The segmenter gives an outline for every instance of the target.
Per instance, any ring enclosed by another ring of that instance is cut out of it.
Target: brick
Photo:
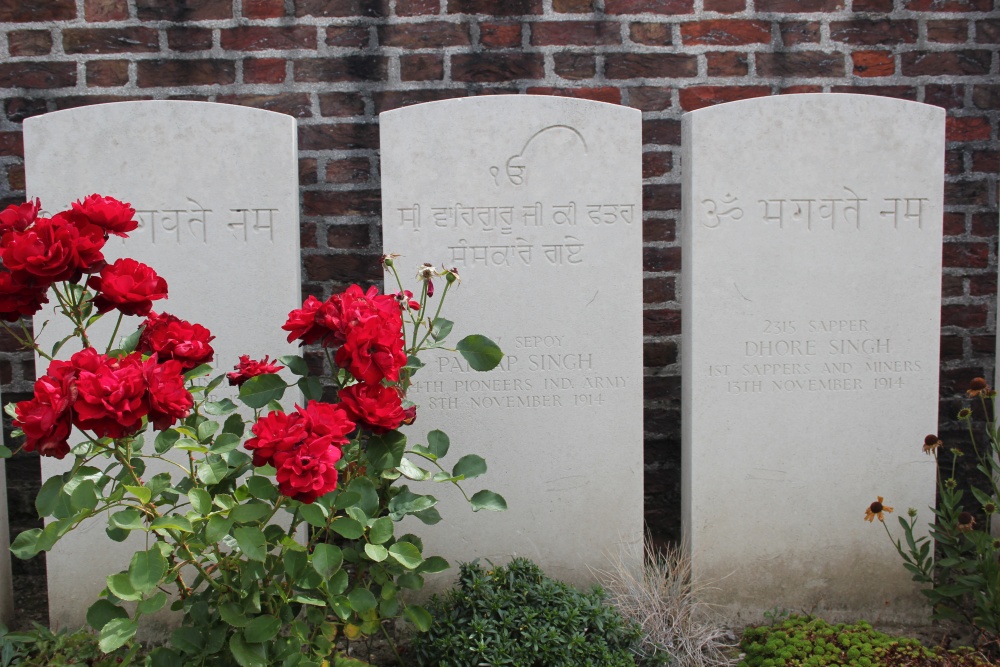
[[[87,22],[94,23],[100,22],[125,20],[129,17],[128,0],[85,0],[84,5],[84,15]]]
[[[0,4],[0,22],[45,22],[71,20],[77,17],[75,0],[8,0]]]
[[[48,112],[46,99],[34,99],[28,98],[14,97],[6,100],[4,111],[7,119],[15,123],[19,123],[28,118]]]
[[[621,92],[619,88],[606,86],[607,87],[567,88],[545,87],[528,87],[526,90],[527,94],[546,95],[598,101],[613,104],[621,104]]]
[[[991,296],[996,294],[998,286],[994,276],[973,275],[969,277],[969,291],[971,296]],[[988,354],[992,357],[995,352],[995,347],[996,339],[994,335],[989,337],[983,337],[989,342],[983,342],[980,346],[976,341],[979,337],[972,337],[974,351],[983,354]]]
[[[470,44],[469,30],[467,24],[450,22],[435,21],[423,23],[410,23],[379,26],[378,33],[379,43],[383,46],[411,49],[434,48],[440,48],[452,46],[466,46]]]
[[[355,254],[330,255],[307,255],[304,259],[303,264],[308,280],[325,282],[330,281],[341,283],[357,283],[377,281],[383,278],[379,255],[360,256]]]
[[[142,60],[137,62],[137,83],[140,88],[203,85],[227,85],[235,82],[235,62],[227,60],[201,59],[189,60]]]
[[[760,53],[756,54],[757,71],[761,76],[782,78],[791,77],[813,78],[822,77],[841,77],[845,75],[845,68],[843,55],[839,53],[830,53],[815,51],[797,52]]]
[[[680,104],[683,111],[691,111],[709,106],[737,100],[768,96],[770,92],[770,86],[699,86],[690,88],[684,88],[679,91]]]
[[[668,173],[672,170],[673,160],[672,154],[668,151],[645,151],[642,156],[642,174],[643,178],[654,178]]]
[[[749,72],[748,56],[746,53],[731,51],[724,52],[714,52],[706,53],[707,76],[746,76]]]
[[[782,44],[786,46],[792,46],[802,44],[816,44],[821,41],[820,24],[815,22],[792,21],[794,22],[783,22],[779,24],[779,28]]]
[[[792,13],[825,12],[833,12],[843,9],[845,0],[756,0],[755,7],[757,12]]]
[[[23,138],[21,131],[15,132],[0,132],[0,156],[15,157],[24,157]]]
[[[167,29],[167,39],[169,48],[176,51],[183,52],[190,52],[211,49],[213,44],[213,33],[212,29],[188,27],[180,27]]]
[[[175,22],[229,19],[233,17],[231,0],[185,0],[181,3],[176,0],[135,0],[138,19],[142,21],[170,21]]]
[[[605,73],[608,79],[655,78],[669,78],[692,77],[697,75],[697,57],[689,54],[661,53],[613,53],[606,56]]]
[[[332,92],[330,93],[320,93],[319,98],[321,116],[332,116],[341,117],[362,115],[365,111],[365,102],[361,95],[357,93],[353,93]]]
[[[444,56],[434,53],[400,56],[400,77],[402,81],[417,81],[444,80]]]
[[[987,321],[987,311],[985,306],[981,305],[946,305],[942,307],[942,326],[951,326],[968,329],[975,328],[981,328],[985,326]]]
[[[784,86],[779,89],[779,94],[785,95],[788,94],[798,94],[823,93],[823,87],[816,85],[809,85],[801,84],[799,85]]]
[[[453,88],[440,90],[428,89],[397,91],[380,91],[373,93],[373,97],[376,114],[389,110],[426,102],[464,97],[468,95],[467,90]]]
[[[961,50],[944,52],[910,52],[902,54],[902,72],[904,76],[949,76],[980,75],[989,73],[992,56],[991,51],[981,50]]]
[[[965,281],[964,277],[956,276],[943,276],[942,281],[942,298],[958,298],[965,295]],[[955,337],[960,341],[960,338]]]
[[[616,22],[600,21],[565,21],[538,22],[531,24],[531,44],[538,46],[564,46],[569,45],[586,46],[612,45],[621,43],[620,25]]]
[[[341,184],[361,184],[369,181],[371,166],[368,158],[358,157],[335,160],[331,160],[327,163],[325,173],[325,182]]]
[[[7,177],[9,189],[13,191],[20,191],[25,189],[25,171],[23,165],[10,164],[7,169]]]
[[[908,20],[870,20],[859,19],[848,21],[835,21],[830,23],[830,39],[834,41],[866,46],[883,45],[910,44],[915,43],[918,37],[918,27],[916,21]]]
[[[383,18],[389,16],[389,0],[295,0],[295,17],[311,16],[324,17],[358,17]]]
[[[894,74],[895,70],[895,63],[893,55],[889,52],[885,51],[856,51],[851,54],[854,75],[862,77],[873,77],[890,76]]]
[[[254,94],[232,95],[221,95],[217,97],[217,102],[263,109],[292,116],[298,118],[307,118],[312,116],[310,97],[308,93],[281,93],[272,95]]]
[[[669,109],[672,105],[672,89],[667,87],[637,87],[633,88],[628,88],[629,94],[629,106],[646,112],[658,111]]]
[[[438,0],[397,0],[396,5],[396,16],[411,16],[437,14],[440,8]]]
[[[982,172],[990,174],[995,173],[1000,173],[1000,151],[993,150],[972,151],[972,172]]]
[[[672,31],[671,24],[658,22],[652,23],[642,23],[636,22],[630,24],[629,29],[630,38],[633,42],[653,46],[668,46],[672,44]]]
[[[940,20],[936,21],[927,21],[926,25],[927,29],[927,37],[929,41],[943,43],[963,43],[968,41],[969,35],[970,22],[958,20]]]
[[[643,365],[646,367],[658,367],[670,365],[676,363],[678,358],[677,353],[677,346],[675,342],[671,341],[663,341],[659,342],[645,343],[643,346]],[[649,292],[647,297],[647,290],[655,290],[656,288],[646,288],[644,283],[644,302],[651,303],[657,303],[657,301],[647,301],[646,298],[651,298],[656,296],[656,292]]]
[[[446,7],[449,14],[461,13],[470,14],[486,14],[496,16],[506,16],[535,15],[542,14],[542,0],[448,0]]]
[[[959,150],[945,150],[945,173],[949,175],[956,175],[961,174],[964,170],[964,163],[963,152]]]
[[[904,8],[911,11],[932,12],[956,12],[970,11],[984,12],[993,9],[993,0],[907,0],[904,4]]]
[[[311,222],[300,222],[300,248],[308,248],[312,249],[318,247],[316,223]],[[301,178],[300,179],[300,183],[302,183]]]
[[[314,58],[294,61],[293,66],[294,77],[297,82],[348,82],[381,81],[387,79],[387,59],[383,57],[367,56],[344,56],[346,57]]]
[[[930,104],[948,109],[960,108],[964,108],[964,86],[949,84],[929,84],[925,86],[924,102]]]
[[[315,27],[307,25],[295,25],[291,26],[244,26],[220,30],[220,42],[223,50],[248,51],[272,49],[292,50],[297,49],[306,49],[315,50],[317,42]]]
[[[378,149],[378,127],[375,123],[326,123],[318,124],[300,125],[298,134],[300,150],[341,150],[364,149]]]
[[[252,19],[263,19],[284,17],[285,13],[284,0],[242,0],[242,13],[244,17]]]
[[[681,331],[681,314],[680,310],[670,309],[648,309],[643,311],[643,334],[647,336],[664,336],[679,335]]]
[[[831,86],[831,92],[838,93],[846,93],[870,95],[884,97],[889,97],[913,101],[917,100],[917,88],[910,86],[889,86],[867,85],[844,85],[840,86]],[[796,92],[821,92],[816,90],[800,90]]]
[[[596,59],[594,55],[587,53],[562,52],[554,54],[553,58],[554,62],[554,71],[556,75],[566,79],[588,79],[593,78],[596,74]]]
[[[68,109],[101,104],[152,99],[152,96],[108,95],[73,95],[55,98],[54,102],[57,110]],[[194,96],[184,96],[184,99],[193,99],[199,101],[206,101],[205,99]],[[179,99],[181,96],[174,97],[172,96],[167,99]]]
[[[975,34],[977,43],[990,44],[996,44],[1000,43],[1000,19],[989,19],[991,20],[975,21]]]
[[[39,56],[48,54],[52,51],[53,42],[51,33],[46,30],[16,30],[8,33],[8,48],[11,56]]]
[[[560,13],[588,13],[594,11],[594,0],[553,0],[553,11]]]
[[[286,61],[281,58],[252,58],[243,60],[243,79],[245,83],[254,83],[275,84],[284,82],[286,77]]]
[[[650,218],[643,221],[643,242],[674,242],[676,239],[676,221],[669,219]]]
[[[327,233],[327,247],[342,249],[363,249],[371,247],[371,241],[369,228],[367,224],[337,224],[329,226]]]
[[[605,10],[607,14],[648,14],[681,15],[694,13],[694,0],[605,0]]]
[[[353,189],[343,191],[307,190],[303,192],[303,211],[305,215],[310,216],[379,215],[381,211],[380,189]]]
[[[769,21],[729,19],[717,19],[692,22],[681,24],[680,29],[682,41],[686,45],[731,46],[754,44],[769,44],[771,34]]]
[[[643,211],[669,211],[673,210],[680,211],[681,205],[681,189],[679,184],[647,184],[643,186]]]
[[[367,27],[361,26],[329,26],[326,30],[326,44],[331,47],[342,48],[363,48],[368,46],[370,42],[369,31]]]
[[[15,88],[48,89],[74,86],[77,80],[75,63],[67,62],[51,62],[26,61],[14,63],[0,63],[0,88]]]
[[[63,47],[65,52],[69,54],[97,54],[143,52],[155,52],[159,50],[158,30],[137,26],[122,28],[103,28],[63,29]]]
[[[946,137],[947,141],[966,141],[989,140],[991,133],[990,123],[988,118],[981,117],[961,116],[963,117],[949,116],[946,119]]]
[[[978,84],[973,87],[972,100],[975,107],[979,109],[1000,109],[1000,85],[982,85]]]
[[[996,235],[997,229],[997,221],[996,216],[990,213],[977,213],[971,215],[971,235],[981,237],[988,239]]]
[[[965,214],[960,212],[946,212],[943,216],[943,228],[944,236],[955,236],[965,234]]]
[[[746,0],[704,0],[703,5],[705,11],[712,11],[722,13],[738,13],[746,10]]]
[[[989,243],[947,242],[943,244],[943,267],[972,268],[989,268],[989,251],[990,247]]]
[[[642,129],[642,144],[680,145],[681,133],[680,121],[673,119],[648,119],[643,122]]]
[[[298,178],[300,185],[307,185],[316,184],[318,181],[317,162],[316,158],[303,158],[299,159]]]
[[[127,85],[129,81],[129,62],[124,60],[94,60],[86,63],[86,80],[88,86],[97,87],[110,87]]]
[[[891,12],[894,8],[894,0],[854,0],[852,7],[855,12],[877,12],[886,13]]]
[[[544,77],[544,58],[542,54],[517,52],[519,53],[491,53],[457,54],[451,56],[451,74],[454,81],[479,83],[508,81],[522,79],[540,79]]]
[[[480,43],[484,46],[491,48],[507,48],[519,46],[522,42],[522,25],[518,23],[508,23],[482,22],[479,27],[480,29]]]
[[[989,181],[981,180],[946,181],[944,191],[946,205],[965,206],[989,206],[991,185]]]
[[[643,280],[643,303],[662,303],[676,300],[675,278],[670,277],[647,278]]]

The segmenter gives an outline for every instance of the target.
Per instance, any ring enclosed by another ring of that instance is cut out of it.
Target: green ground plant
[[[33,629],[19,632],[10,632],[4,627],[0,625],[0,667],[62,667],[66,666],[113,667],[128,663],[135,655],[139,648],[138,643],[107,654],[100,650],[96,634],[86,629],[70,632],[65,629],[55,632],[42,625],[34,624]]]
[[[640,637],[639,626],[624,621],[616,609],[608,604],[600,588],[584,593],[566,584],[549,578],[530,560],[516,557],[506,566],[486,569],[476,563],[461,565],[458,586],[443,596],[435,596],[427,607],[434,620],[429,631],[415,636],[413,646],[418,665],[429,667],[470,667],[479,665],[529,667],[631,667],[637,664],[633,651]]]

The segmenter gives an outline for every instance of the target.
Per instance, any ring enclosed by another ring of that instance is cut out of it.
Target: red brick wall
[[[994,342],[1000,102],[1000,1],[984,0],[13,0],[0,4],[0,200],[23,198],[21,120],[32,115],[85,104],[126,99],[196,99],[254,106],[290,114],[299,119],[304,291],[324,295],[347,282],[377,280],[380,248],[377,113],[403,105],[465,95],[524,93],[567,95],[629,105],[644,111],[644,270],[648,519],[658,536],[676,536],[679,501],[678,248],[680,115],[699,107],[748,97],[803,92],[850,92],[890,96],[940,105],[948,110],[942,361],[943,416],[955,414],[955,396],[970,375],[992,372]],[[30,365],[22,354],[0,354],[0,382],[9,399],[30,390]]]

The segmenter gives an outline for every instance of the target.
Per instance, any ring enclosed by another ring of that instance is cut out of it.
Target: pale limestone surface
[[[104,249],[109,261],[125,255],[151,265],[169,284],[169,299],[155,302],[153,308],[205,326],[215,335],[216,369],[230,371],[242,353],[258,359],[297,352],[280,329],[290,310],[301,306],[296,121],[283,114],[228,105],[180,101],[149,101],[99,105],[52,113],[26,120],[24,130],[27,191],[30,197],[40,197],[44,209],[51,214],[96,191],[132,203],[142,226],[123,241],[113,236]],[[83,625],[86,611],[104,585],[105,576],[126,567],[133,548],[142,542],[112,543],[105,534],[106,520],[94,521],[64,538],[47,557],[50,617],[55,626]],[[53,318],[42,339],[50,345],[68,331],[64,318],[54,318],[51,303],[35,317],[36,332],[42,321]],[[43,477],[67,470],[67,460],[43,459]],[[115,318],[112,314],[102,321],[104,341],[109,337]],[[122,331],[132,332],[142,318],[126,318]],[[288,392],[285,403],[291,405],[299,395]],[[38,362],[40,375],[48,365]],[[59,356],[68,356],[73,350],[64,349]]]
[[[8,507],[5,462],[0,459],[0,623],[9,627],[13,619],[14,611],[11,560],[9,533],[9,516]],[[2,431],[0,433],[0,445],[4,445]],[[4,404],[0,399],[0,405]]]
[[[419,405],[416,423],[406,431],[411,443],[424,443],[430,429],[445,430],[452,442],[446,468],[468,452],[484,456],[490,468],[485,477],[467,483],[469,494],[485,486],[506,496],[510,510],[501,514],[471,512],[455,489],[424,483],[413,487],[441,498],[442,522],[430,528],[416,523],[428,554],[442,554],[455,564],[477,558],[501,564],[514,554],[533,558],[550,575],[577,583],[593,582],[591,567],[604,567],[606,553],[642,539],[643,476],[642,459],[641,114],[636,110],[596,102],[537,96],[492,96],[422,104],[380,114],[381,133],[384,252],[405,254],[395,263],[409,287],[421,262],[458,268],[464,282],[448,296],[443,315],[456,323],[451,345],[469,333],[481,333],[498,342],[506,354],[499,368],[485,374],[469,370],[455,353],[427,354],[409,397]],[[431,589],[452,583],[453,569],[431,582]]]
[[[944,134],[944,110],[927,105],[866,95],[787,95],[736,102],[693,112],[683,118],[683,519],[697,580],[717,582],[713,598],[738,619],[750,622],[775,607],[877,621],[926,619],[927,610],[880,525],[864,522],[864,509],[881,494],[896,511],[889,524],[901,538],[896,517],[916,507],[923,526],[931,519],[935,493],[934,460],[920,451],[925,435],[937,431]]]

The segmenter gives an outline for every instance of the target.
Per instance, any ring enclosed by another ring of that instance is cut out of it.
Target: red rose
[[[72,356],[71,362],[79,368],[76,385],[77,395],[73,405],[75,416],[74,424],[82,430],[92,430],[97,437],[123,438],[133,435],[141,429],[142,419],[148,412],[147,387],[143,371],[141,356],[135,353],[119,359],[99,355],[95,358],[91,347]]]
[[[403,422],[406,416],[402,407],[400,394],[396,389],[378,384],[356,384],[339,391],[341,404],[352,419],[365,425],[376,435],[397,429]]]
[[[342,293],[331,296],[327,301],[321,302],[313,296],[308,297],[302,308],[291,312],[283,329],[290,332],[288,342],[299,339],[305,344],[319,342],[326,347],[335,347],[345,344],[353,329],[374,319],[384,321],[386,327],[400,329],[403,323],[395,297],[379,294],[377,288],[372,285],[366,293],[357,285],[352,285]]]
[[[179,360],[185,372],[212,360],[215,352],[210,343],[214,338],[208,329],[198,324],[193,324],[166,313],[160,314],[151,313],[145,322],[137,349],[144,354],[155,354],[161,362],[171,359]]]
[[[147,401],[149,406],[148,419],[155,430],[164,430],[170,427],[180,419],[187,417],[193,405],[193,399],[190,393],[185,387],[181,363],[175,360],[169,360],[159,364],[156,358],[148,358],[143,365],[143,373],[148,389]]]
[[[129,204],[110,197],[94,194],[72,204],[72,214],[85,219],[90,223],[103,229],[108,233],[127,238],[127,232],[135,230],[138,226],[138,221],[134,219],[135,209]]]
[[[20,205],[10,205],[4,211],[0,212],[0,234],[4,234],[10,231],[23,231],[34,222],[40,209],[40,200],[36,198],[34,201],[28,201]]]
[[[43,304],[48,302],[47,294],[48,284],[34,285],[29,276],[16,276],[9,272],[0,272],[0,318],[8,322],[15,322],[23,316],[32,315],[40,310]]]
[[[131,258],[123,258],[104,268],[99,275],[92,276],[87,284],[97,292],[92,301],[100,314],[116,308],[125,315],[148,315],[152,308],[152,301],[167,298],[167,283],[152,268]]]
[[[53,361],[46,375],[37,380],[34,387],[34,398],[17,404],[13,424],[24,431],[26,438],[24,449],[29,452],[37,449],[41,455],[62,459],[70,450],[68,440],[72,425],[72,414],[71,407],[76,394],[75,383],[76,370],[69,362]]]
[[[300,338],[304,344],[312,344],[321,338],[326,332],[316,324],[315,315],[324,304],[311,294],[303,304],[302,308],[291,311],[286,322],[281,328],[290,332],[287,338],[288,343]]]
[[[338,404],[326,403],[312,400],[307,403],[306,409],[296,406],[297,412],[303,417],[310,433],[316,436],[329,437],[334,444],[346,444],[350,433],[354,431],[356,425],[342,406]]]
[[[260,417],[251,429],[255,437],[246,441],[243,446],[252,452],[253,458],[253,465],[258,467],[272,463],[274,455],[280,451],[290,451],[303,443],[307,436],[305,421],[299,413],[288,414],[276,411]]]
[[[327,438],[317,438],[291,451],[281,451],[275,454],[274,465],[277,470],[276,477],[282,494],[305,503],[312,503],[319,497],[337,488],[338,474],[335,466],[341,455],[340,448],[330,444]]]
[[[24,273],[51,282],[67,280],[77,280],[82,274],[99,270],[104,264],[102,249],[105,242],[103,231],[98,227],[85,222],[79,225],[61,214],[49,219],[40,217],[29,227],[22,231],[12,231],[0,237],[0,258],[8,269],[16,273]]]
[[[406,363],[406,355],[403,348],[404,345],[399,321],[389,322],[373,318],[352,328],[344,345],[336,352],[335,359],[337,365],[350,371],[353,376],[362,382],[370,384],[379,384],[384,378],[394,382],[399,380],[399,372]],[[398,308],[396,312],[398,318]]]
[[[284,366],[274,363],[268,363],[270,357],[266,356],[260,361],[253,360],[247,355],[241,355],[238,364],[234,367],[234,371],[227,374],[230,386],[240,386],[248,380],[253,377],[264,374],[271,374],[279,372]]]

